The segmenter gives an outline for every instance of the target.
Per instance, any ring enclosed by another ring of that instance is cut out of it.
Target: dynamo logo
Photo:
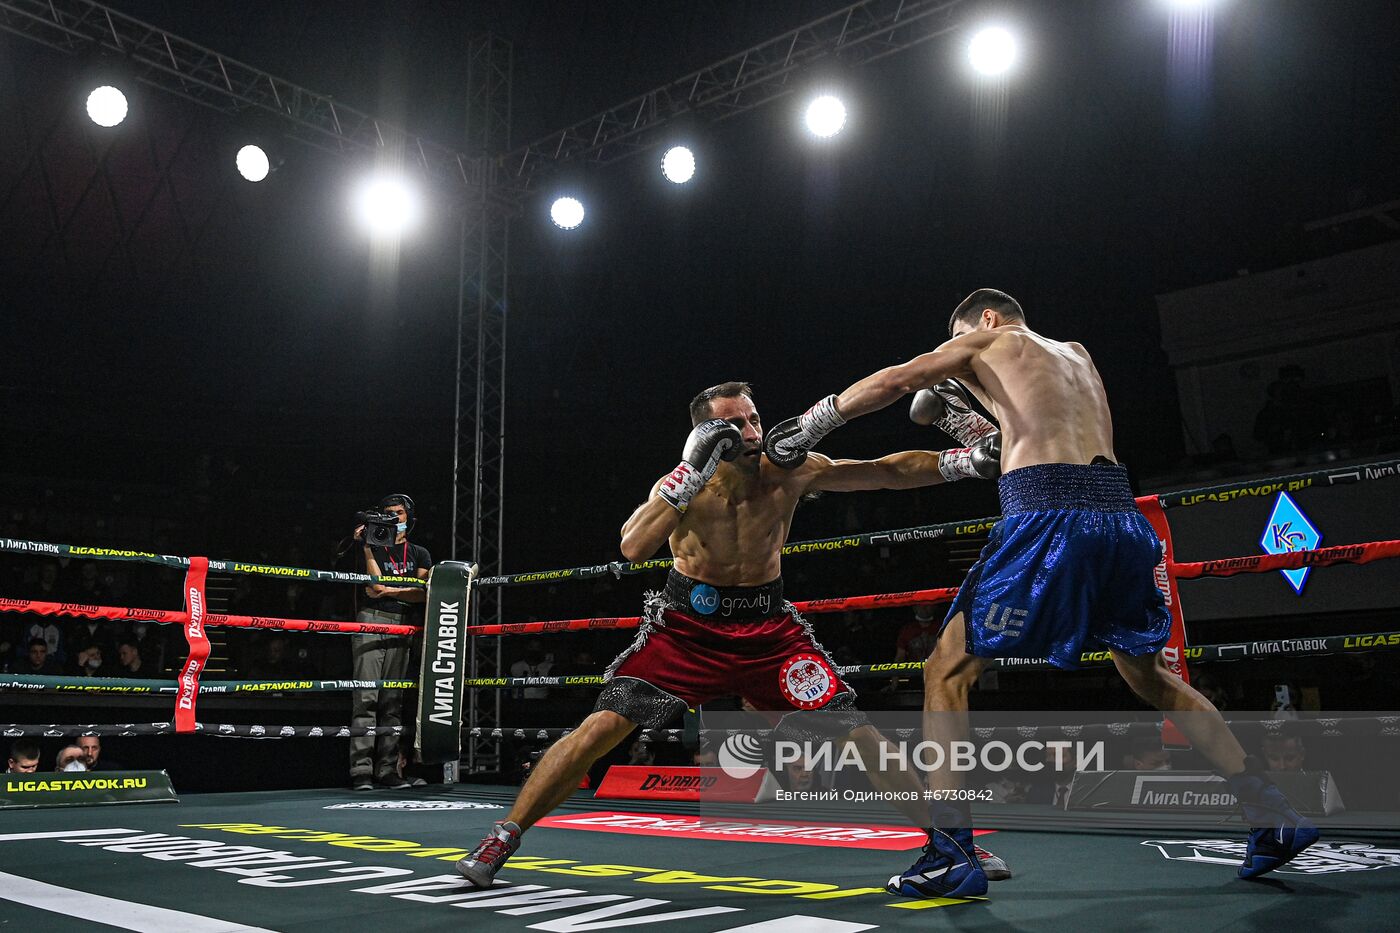
[[[714,587],[707,584],[698,584],[692,588],[689,599],[691,604],[695,611],[703,615],[713,614],[717,610],[719,603],[719,593]]]

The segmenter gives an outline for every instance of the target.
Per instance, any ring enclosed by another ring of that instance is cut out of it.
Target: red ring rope
[[[421,634],[422,627],[398,624],[349,622],[325,620],[306,620],[208,613],[204,617],[204,625],[216,627],[277,629],[292,631],[329,632],[353,634],[407,635]],[[183,625],[189,616],[184,611],[113,607],[73,603],[59,603],[20,599],[0,598],[0,611],[30,612],[41,615],[56,615],[109,620],[130,620]]]

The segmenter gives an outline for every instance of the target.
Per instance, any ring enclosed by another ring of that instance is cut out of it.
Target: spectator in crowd
[[[54,772],[79,771],[85,771],[83,750],[78,745],[69,745],[59,750],[55,763]]]
[[[76,745],[81,751],[83,763],[87,771],[118,771],[126,769],[119,762],[102,758],[102,746],[100,737],[93,735],[85,735],[77,738]]]
[[[259,680],[281,680],[298,678],[306,674],[306,665],[289,647],[285,636],[277,634],[270,636],[263,641],[255,659],[249,668],[250,679]]]
[[[38,744],[30,739],[20,738],[11,744],[8,761],[7,773],[33,773],[37,771],[40,752]]]
[[[50,602],[61,602],[66,601],[59,585],[60,565],[53,561],[47,561],[40,566],[37,588],[32,598],[37,601]]]
[[[1033,773],[1030,786],[1026,793],[1026,802],[1033,804],[1048,804],[1058,809],[1066,809],[1068,805],[1070,788],[1075,773],[1069,750],[1061,746],[1045,749],[1042,769]]]
[[[94,645],[100,648],[104,658],[116,658],[116,641],[113,623],[94,619],[78,619],[70,622],[65,638],[68,654],[72,655]]]
[[[93,605],[103,605],[106,597],[106,588],[101,578],[100,568],[95,560],[85,561],[79,565],[76,578],[71,581],[71,601]]]
[[[163,669],[164,642],[161,636],[161,627],[146,621],[135,621],[132,625],[126,640],[136,645],[139,654],[142,660],[142,668],[150,672],[150,677],[159,677]]]
[[[650,744],[639,738],[630,746],[628,765],[643,766],[652,766],[655,762],[655,754]]]
[[[30,620],[22,635],[26,643],[36,638],[45,641],[47,648],[47,656],[59,662],[63,662],[65,655],[65,646],[62,629],[58,622],[51,618],[39,616],[29,616]]]
[[[28,651],[26,658],[15,665],[14,672],[18,674],[43,675],[56,675],[60,673],[60,665],[49,656],[48,642],[43,637],[34,637],[29,640]]]
[[[1028,791],[1028,785],[1015,780],[1007,773],[1002,773],[997,779],[986,784],[985,788],[991,795],[993,802],[1002,803],[1020,803],[1025,802]]]
[[[68,670],[69,676],[90,677],[111,677],[120,675],[120,670],[106,661],[102,645],[95,643],[91,643],[77,651],[70,660]]]
[[[718,759],[716,751],[709,743],[702,743],[698,749],[693,753],[692,760],[692,765],[699,767],[718,767]]]
[[[914,620],[901,627],[896,637],[895,662],[904,662],[914,660],[921,662],[930,657],[936,644],[940,627],[936,612],[933,606],[924,604],[916,607],[914,613]],[[903,678],[896,676],[891,679],[889,689],[898,689]]]
[[[14,663],[19,660],[21,655],[25,653],[25,641],[23,633],[23,624],[19,616],[9,612],[0,614],[0,671],[9,672]]]
[[[1170,770],[1170,753],[1163,747],[1158,739],[1147,737],[1143,737],[1133,740],[1129,757],[1132,770],[1143,771],[1159,771]]]
[[[25,645],[34,637],[44,638],[48,646],[48,655],[57,661],[62,662],[65,655],[62,628],[54,618],[27,613],[24,617],[26,623],[21,636]],[[60,603],[65,601],[58,585],[59,565],[51,561],[40,565],[38,585],[32,598],[37,601]]]
[[[553,667],[553,659],[545,653],[542,642],[538,639],[531,639],[528,643],[523,659],[515,661],[510,667],[510,677],[548,677]],[[549,688],[541,687],[516,688],[515,696],[527,700],[543,700],[549,696]]]
[[[833,785],[834,774],[827,771],[816,771],[806,766],[807,762],[800,760],[784,765],[781,775],[787,790],[794,792],[809,792],[830,789]]]
[[[1215,706],[1219,711],[1229,707],[1229,697],[1226,691],[1219,681],[1207,671],[1192,671],[1191,685]]]
[[[1303,739],[1300,735],[1285,733],[1276,735],[1266,735],[1261,742],[1261,751],[1270,771],[1303,771],[1306,758],[1306,750]]]
[[[117,675],[126,678],[157,678],[159,673],[146,663],[141,654],[139,646],[135,639],[128,637],[120,642],[117,649],[118,663]]]

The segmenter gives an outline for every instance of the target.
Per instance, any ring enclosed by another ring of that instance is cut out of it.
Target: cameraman
[[[377,509],[396,518],[394,541],[384,546],[368,543],[364,523],[355,528],[353,549],[365,573],[374,576],[413,576],[426,580],[433,562],[428,550],[407,540],[415,521],[414,501],[407,495],[395,494],[381,500]],[[376,781],[385,788],[398,789],[410,786],[399,771],[399,735],[355,736],[350,739],[350,776],[354,791],[371,791]],[[357,634],[352,636],[353,678],[357,680],[402,680],[408,676],[410,657],[409,637]],[[357,600],[356,621],[364,623],[421,624],[422,612],[418,607],[426,602],[425,587],[399,587],[373,584],[363,587],[363,597]],[[403,690],[393,689],[353,691],[352,726],[400,726]]]

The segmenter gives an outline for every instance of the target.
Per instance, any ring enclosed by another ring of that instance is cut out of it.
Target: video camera
[[[397,526],[399,519],[396,514],[377,510],[367,510],[355,513],[355,523],[364,526],[363,539],[365,543],[372,546],[387,547],[392,544],[397,536]]]

